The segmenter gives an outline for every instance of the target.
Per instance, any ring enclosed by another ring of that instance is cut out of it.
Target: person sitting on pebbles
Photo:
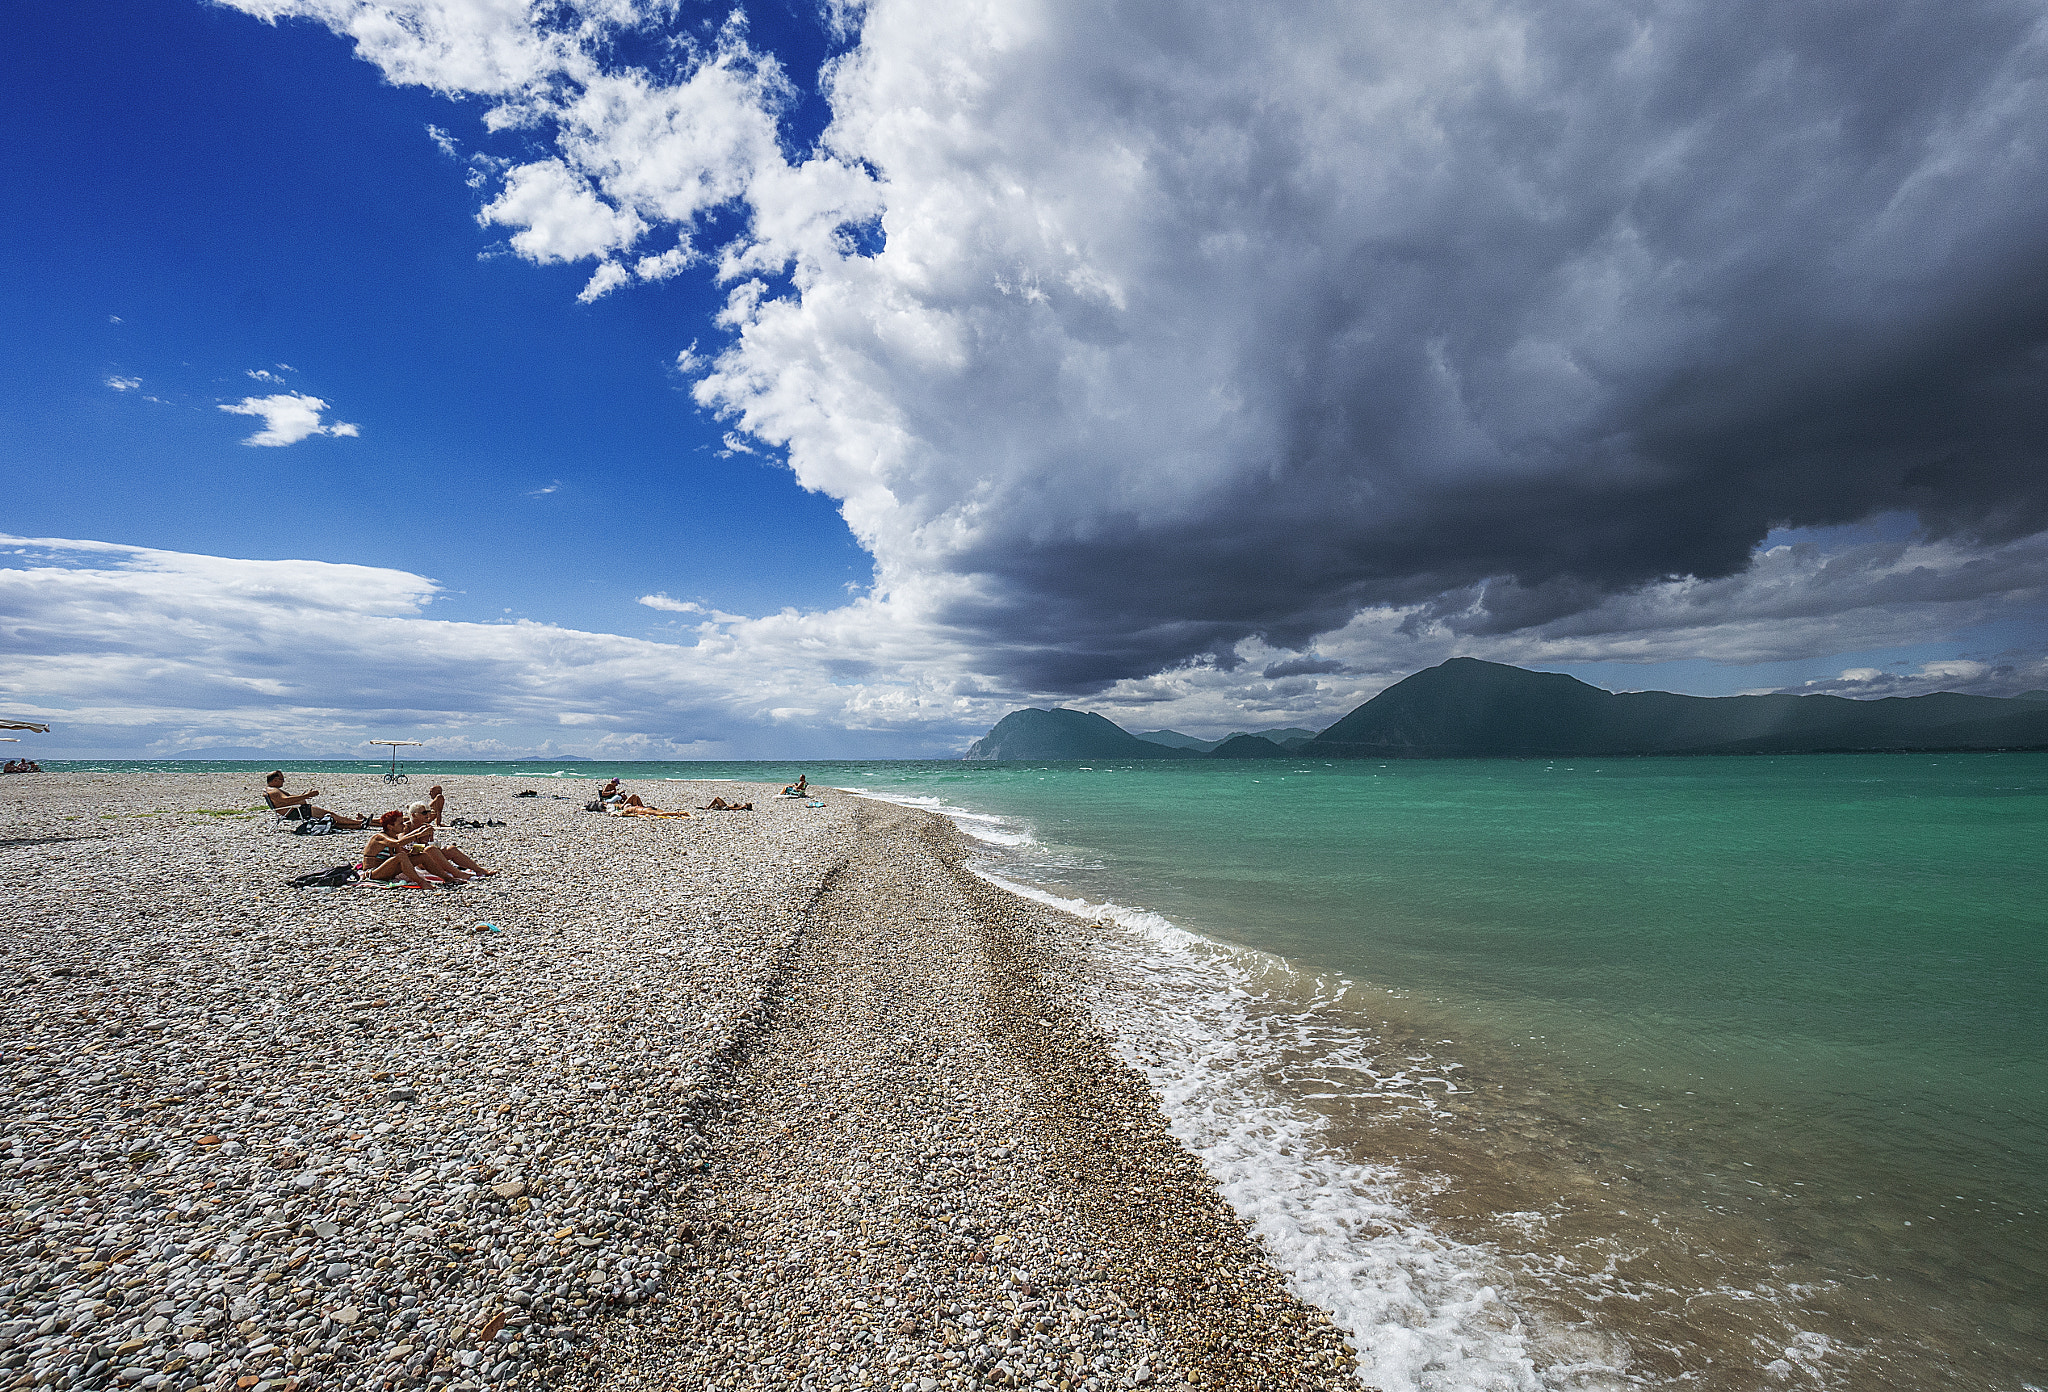
[[[624,807],[650,807],[636,794],[622,792],[620,779],[614,778],[600,788],[597,801],[601,804],[613,809]]]
[[[413,859],[411,845],[402,833],[405,820],[403,814],[395,810],[384,813],[380,819],[380,830],[370,838],[358,868],[370,880],[389,880],[402,875],[410,884],[423,889],[428,887]]]
[[[444,826],[445,795],[443,788],[439,785],[435,785],[429,788],[428,804],[432,810],[433,826]]]
[[[795,783],[785,786],[780,796],[801,798],[808,795],[807,775],[801,774],[799,778]]]
[[[352,818],[312,805],[311,799],[320,795],[320,790],[312,789],[302,794],[287,794],[284,789],[285,774],[281,771],[272,771],[265,777],[266,789],[264,796],[269,806],[287,820],[304,821],[320,818],[331,819],[336,827],[352,830],[360,829],[367,825],[365,819]]]
[[[406,808],[407,824],[402,834],[411,844],[411,853],[416,860],[423,859],[434,872],[450,879],[464,878],[463,871],[474,877],[491,877],[499,873],[480,866],[454,845],[439,846],[434,844],[434,812],[429,803],[417,802]],[[437,863],[449,866],[445,873],[436,867]]]

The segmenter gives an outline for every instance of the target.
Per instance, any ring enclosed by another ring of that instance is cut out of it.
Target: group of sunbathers
[[[619,779],[615,778],[600,787],[594,810],[599,807],[611,815],[626,817],[643,817],[656,818],[689,816],[688,811],[663,809],[644,801],[636,794],[627,793],[622,790]]]
[[[475,878],[495,876],[498,872],[482,867],[453,844],[437,845],[433,842],[438,819],[431,804],[415,802],[406,809],[382,813],[358,868],[371,880],[390,880],[401,876],[416,887],[427,888],[426,874],[436,878],[444,885],[458,885]]]
[[[6,774],[27,773],[39,773],[43,772],[39,764],[32,760],[22,759],[8,761],[0,771]]]
[[[675,817],[687,817],[690,813],[685,810],[664,810],[644,801],[636,794],[624,792],[619,779],[615,778],[600,787],[596,801],[609,813],[620,816]],[[716,796],[707,804],[701,806],[696,810],[754,811],[752,802],[738,803]]]
[[[375,827],[358,868],[367,879],[385,881],[401,877],[416,887],[429,888],[428,876],[446,886],[499,873],[479,865],[456,846],[435,844],[435,827],[442,825],[446,796],[438,784],[429,790],[429,800],[385,812],[373,820]],[[265,801],[286,820],[328,819],[337,828],[357,831],[373,824],[368,817],[349,817],[315,806],[311,800],[321,794],[317,788],[302,794],[285,793],[283,771],[274,771],[266,777]]]

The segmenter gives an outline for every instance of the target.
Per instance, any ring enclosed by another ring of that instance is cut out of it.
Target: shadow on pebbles
[[[326,1388],[709,1387],[1357,1388],[1353,1358],[1327,1317],[1294,1297],[1057,973],[1052,943],[1073,924],[971,876],[953,828],[931,814],[828,792],[820,809],[765,798],[773,789],[713,782],[640,786],[651,802],[750,797],[762,811],[636,823],[586,814],[542,779],[449,778],[449,814],[509,824],[459,833],[469,854],[506,874],[452,891],[286,890],[284,879],[343,859],[355,840],[289,837],[236,806],[246,775],[48,775],[19,789],[0,856],[0,1004],[9,1087],[1,1138],[0,1385],[303,1392]],[[388,795],[370,779],[328,777],[326,805],[369,810]]]

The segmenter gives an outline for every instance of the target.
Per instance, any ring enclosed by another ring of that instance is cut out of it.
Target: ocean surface
[[[1086,974],[1095,1010],[1164,1095],[1175,1124],[1308,1297],[1347,1326],[1373,1386],[1403,1388],[2048,1388],[2048,754],[1975,754],[1519,761],[1058,764],[413,764],[416,773],[501,773],[579,792],[597,775],[656,785],[664,778],[796,776],[946,812],[984,848],[980,871],[1100,925]],[[250,768],[186,762],[65,767]],[[306,764],[305,771],[368,772],[367,764]]]

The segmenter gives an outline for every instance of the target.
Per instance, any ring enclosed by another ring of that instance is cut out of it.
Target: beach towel
[[[355,888],[386,889],[416,889],[421,887],[412,883],[400,875],[387,880],[377,880],[365,876],[353,882]],[[429,887],[459,887],[467,881],[457,881],[451,884],[428,872],[421,871],[421,877]]]

